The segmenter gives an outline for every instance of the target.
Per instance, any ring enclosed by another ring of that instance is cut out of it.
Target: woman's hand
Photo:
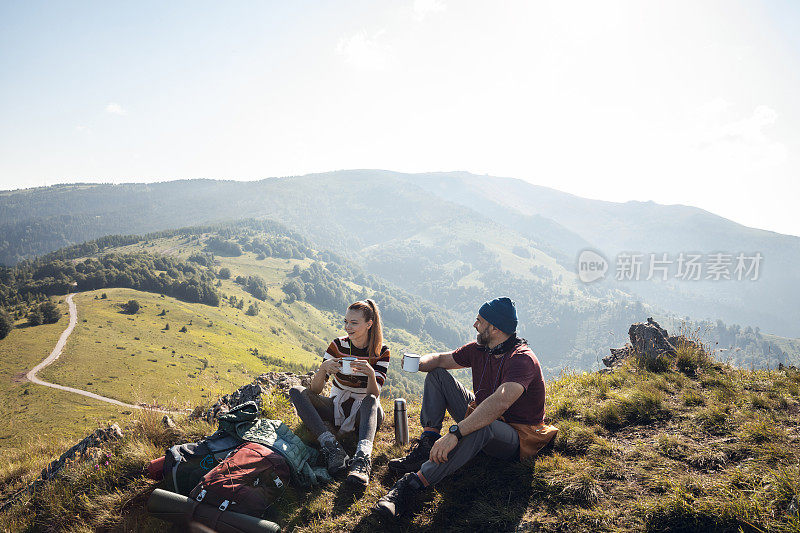
[[[351,367],[355,373],[357,373],[365,375],[369,378],[375,378],[375,371],[373,367],[365,360],[357,360],[351,362]]]
[[[342,364],[338,359],[332,358],[325,361],[320,365],[319,369],[325,373],[326,377],[336,373],[340,371]]]

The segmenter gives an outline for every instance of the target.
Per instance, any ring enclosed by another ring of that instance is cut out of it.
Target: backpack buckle
[[[278,488],[282,488],[284,484],[280,478],[276,476],[274,482],[275,484]]]
[[[196,498],[196,501],[201,502],[204,498],[206,494],[207,493],[205,489],[202,489]]]
[[[219,506],[219,510],[221,511],[225,511],[229,505],[229,500],[224,500]]]

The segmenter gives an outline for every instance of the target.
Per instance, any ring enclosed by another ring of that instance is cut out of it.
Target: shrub
[[[43,324],[43,319],[40,311],[38,307],[30,311],[27,316],[27,321],[30,326],[37,326]]]
[[[725,433],[727,430],[727,423],[729,416],[728,408],[717,405],[714,405],[706,409],[699,411],[696,416],[696,420],[703,429],[711,433]]]
[[[765,418],[760,418],[756,420],[747,422],[740,431],[740,435],[743,441],[759,444],[770,442],[776,442],[784,440],[786,436],[785,432],[772,421]]]
[[[0,339],[5,338],[14,326],[13,320],[9,314],[3,309],[0,309]]]
[[[700,394],[694,391],[688,391],[684,394],[683,399],[684,405],[688,406],[688,407],[704,405],[706,401],[704,397]]]
[[[45,301],[39,306],[39,310],[41,314],[42,319],[42,323],[49,324],[57,323],[60,319],[62,315],[60,310],[58,308],[53,302],[49,301]]]
[[[218,277],[221,279],[230,279],[231,275],[231,271],[228,267],[224,267],[220,269],[218,273]]]
[[[670,370],[673,364],[673,357],[668,354],[661,354],[655,357],[651,357],[647,355],[637,353],[635,359],[637,366],[645,370],[656,373],[666,372],[666,371]]]
[[[612,444],[604,438],[597,435],[596,430],[593,428],[569,422],[559,424],[559,431],[556,442],[554,444],[555,449],[569,455],[576,455],[589,454],[599,456],[605,456],[610,455],[612,451]]]
[[[665,413],[662,407],[663,395],[659,390],[649,385],[645,385],[627,394],[606,401],[594,408],[587,416],[587,420],[598,423],[607,428],[617,428],[631,425],[649,423]]]
[[[583,471],[573,474],[556,475],[550,480],[549,484],[556,497],[561,500],[568,502],[589,505],[594,505],[602,498],[604,494],[601,487],[589,472]]]
[[[578,413],[578,409],[573,398],[568,397],[554,403],[552,418],[555,420],[565,420],[575,418]]]
[[[179,331],[179,332],[184,333],[188,332],[188,330],[186,326],[183,326]]]
[[[661,434],[657,440],[657,446],[660,453],[670,458],[677,460],[683,460],[688,456],[689,448],[686,443],[676,436],[665,434]]]
[[[713,505],[696,505],[692,494],[680,488],[676,487],[671,495],[658,500],[653,507],[647,510],[645,517],[645,531],[654,532],[663,532],[740,531],[738,520],[729,516],[721,516],[721,509]]]
[[[252,303],[248,308],[246,312],[246,315],[251,316],[257,316],[259,312],[259,308],[257,304],[256,303]]]
[[[749,398],[749,402],[752,408],[757,409],[768,410],[773,408],[772,403],[768,398],[761,394],[757,393],[752,393]]]
[[[137,300],[129,300],[127,303],[123,304],[123,309],[126,313],[131,314],[136,314],[140,309],[140,305]]]
[[[676,364],[677,369],[688,376],[696,376],[698,369],[708,369],[712,363],[711,359],[700,345],[687,342],[680,341],[677,347]]]

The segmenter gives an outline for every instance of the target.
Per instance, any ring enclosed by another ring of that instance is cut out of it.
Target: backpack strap
[[[192,506],[185,514],[187,524],[193,521],[196,510],[202,503],[207,493],[206,489],[202,489],[195,498],[191,498]],[[204,506],[210,510],[214,508],[214,517],[211,521],[210,527],[215,530],[220,518],[225,510],[229,507],[230,501],[225,499],[218,507],[216,507],[209,505]]]
[[[194,519],[194,516],[197,508],[201,503],[195,499],[190,499],[192,503],[191,509],[187,510],[184,515],[186,524],[190,524]]]
[[[215,516],[210,525],[212,530],[216,531],[217,525],[229,502],[226,499],[215,511]]]

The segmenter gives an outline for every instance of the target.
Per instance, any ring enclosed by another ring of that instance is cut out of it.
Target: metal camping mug
[[[342,373],[346,375],[352,375],[354,372],[351,366],[352,362],[357,360],[357,357],[342,357]]]
[[[396,398],[394,405],[394,419],[395,439],[397,444],[407,445],[409,441],[409,433],[408,418],[405,399],[401,398]]]
[[[402,369],[407,372],[419,372],[420,355],[413,353],[404,353],[403,356]]]

